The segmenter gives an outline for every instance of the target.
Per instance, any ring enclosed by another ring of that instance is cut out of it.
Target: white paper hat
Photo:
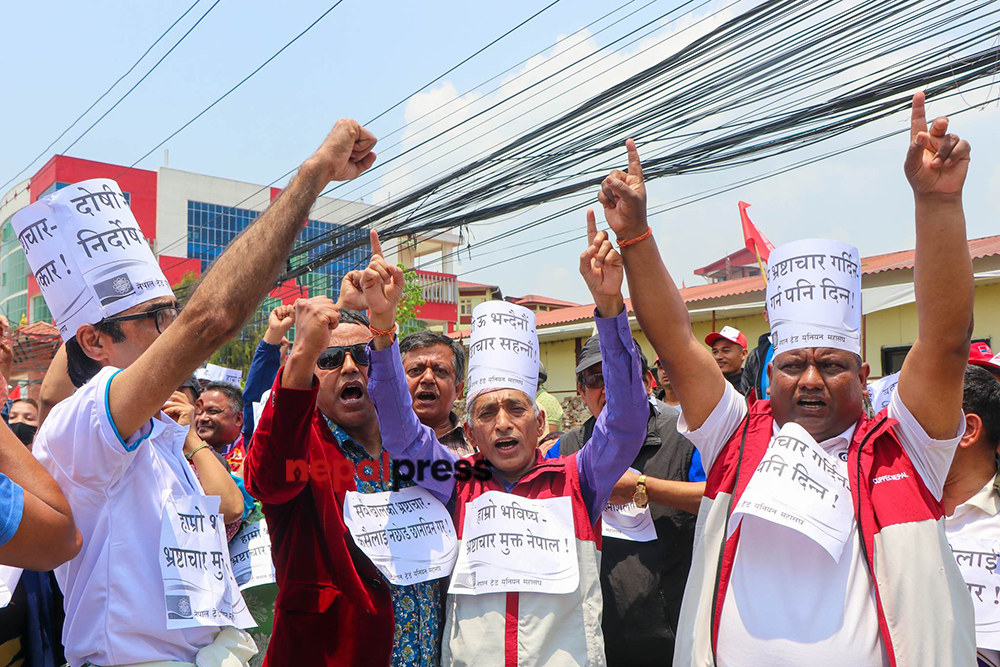
[[[79,326],[98,322],[150,299],[172,295],[172,290],[157,263],[117,183],[109,179],[93,179],[65,187],[21,210],[13,216],[12,226],[24,250],[29,264],[64,341],[74,337]]]
[[[476,306],[473,312],[469,351],[468,398],[470,403],[479,393],[501,389],[516,389],[525,393],[532,401],[536,394],[539,360],[539,348],[537,336],[535,314],[527,308],[502,301],[487,301]]]
[[[798,348],[826,347],[846,350],[861,355],[860,333],[862,312],[860,259],[858,249],[841,242],[822,239],[810,239],[793,242],[779,247],[770,253],[766,299],[775,354]]]

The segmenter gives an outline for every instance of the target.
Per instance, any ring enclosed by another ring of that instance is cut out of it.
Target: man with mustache
[[[475,549],[463,536],[483,514],[472,508],[480,497],[487,503],[515,498],[537,508],[537,516],[562,517],[563,532],[553,533],[546,548],[564,555],[567,589],[558,594],[532,590],[533,583],[512,574],[532,570],[535,552],[527,551],[492,566],[489,579],[473,570],[453,573],[447,604],[442,664],[461,666],[518,664],[595,665],[605,664],[600,577],[600,516],[615,485],[642,446],[649,406],[622,296],[620,257],[588,214],[589,248],[581,255],[580,270],[596,302],[595,316],[607,384],[607,408],[597,420],[589,445],[575,455],[547,461],[537,447],[547,425],[534,400],[538,373],[538,346],[533,313],[519,306],[489,302],[476,306],[470,352],[466,430],[469,442],[479,450],[470,461],[487,464],[491,478],[428,475],[418,482],[445,504],[453,503],[460,554]],[[403,271],[385,261],[373,231],[372,260],[360,281],[372,319],[372,362],[369,385],[384,443],[391,454],[437,469],[458,469],[470,459],[459,460],[414,413],[394,334],[395,311],[404,289]],[[541,544],[530,534],[473,538],[473,543],[496,541],[495,547]]]
[[[942,491],[955,449],[965,428],[962,410],[963,382],[973,316],[973,278],[962,207],[962,191],[969,164],[970,145],[949,132],[946,117],[927,125],[922,92],[913,97],[910,142],[904,165],[916,208],[916,260],[914,275],[919,331],[887,409],[869,420],[862,403],[869,369],[860,356],[860,260],[856,249],[834,241],[809,240],[778,247],[769,257],[767,295],[774,355],[769,368],[770,398],[748,406],[692,332],[687,308],[662,260],[646,220],[646,196],[636,144],[628,140],[628,173],[613,171],[602,185],[601,199],[609,224],[622,241],[638,239],[622,253],[637,318],[667,371],[683,409],[678,429],[700,449],[708,478],[700,516],[694,560],[681,612],[673,665],[732,667],[736,665],[887,666],[975,664],[972,603],[944,534]]]
[[[460,456],[472,456],[476,451],[467,443],[462,426],[452,409],[457,398],[462,394],[465,384],[465,353],[461,344],[448,336],[427,330],[412,333],[400,340],[400,351],[414,410],[421,422],[434,430],[440,442]]]
[[[336,305],[324,296],[295,302],[296,340],[285,366],[279,372],[254,434],[247,461],[246,478],[250,493],[261,501],[271,537],[278,589],[272,635],[264,665],[351,665],[435,667],[439,658],[440,591],[436,581],[399,586],[389,583],[353,542],[343,521],[345,496],[349,490],[365,493],[391,490],[393,481],[386,473],[392,462],[384,452],[375,409],[368,396],[369,322],[363,313]],[[300,461],[304,472],[295,471]]]

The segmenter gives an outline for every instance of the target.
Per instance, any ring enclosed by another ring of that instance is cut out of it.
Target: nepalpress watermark
[[[453,462],[445,460],[430,461],[422,460],[397,459],[391,462],[388,454],[384,452],[380,461],[367,460],[358,465],[347,459],[342,459],[332,462],[326,459],[308,461],[296,459],[286,459],[285,473],[287,482],[299,482],[307,479],[320,483],[332,482],[335,491],[355,489],[355,479],[371,482],[378,481],[391,481],[393,490],[399,490],[401,481],[418,483],[430,478],[441,482],[453,477],[459,481],[468,481],[474,478],[484,482],[492,477],[492,472],[484,460],[473,462],[463,459]]]

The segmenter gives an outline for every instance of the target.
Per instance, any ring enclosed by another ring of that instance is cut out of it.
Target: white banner
[[[579,587],[579,567],[571,501],[568,497],[535,500],[497,491],[490,491],[466,504],[461,546],[449,590],[450,594],[474,594],[517,591],[562,594],[574,592]]]
[[[954,556],[967,586],[972,599],[975,613],[977,648],[1000,650],[1000,576],[995,572],[1000,554],[1000,544],[995,540],[956,537],[949,538]]]
[[[23,570],[15,567],[0,565],[0,608],[6,607],[10,602]]]
[[[211,382],[220,382],[234,385],[240,388],[242,380],[242,371],[237,369],[231,369],[210,363],[205,366],[207,367],[197,369],[195,373],[196,379]]]
[[[790,422],[785,424],[771,441],[762,461],[758,466],[733,512],[729,522],[727,537],[733,534],[743,515],[752,515],[799,532],[820,545],[838,562],[854,525],[853,504],[846,475],[846,464],[837,457],[828,455],[800,425]]]
[[[220,498],[216,496],[170,496],[166,498],[161,525],[159,560],[165,595],[167,629],[208,626],[249,628],[256,626],[239,591],[232,569],[225,537],[223,517],[219,513]]]
[[[422,487],[414,486],[399,491],[370,493],[347,492],[344,508],[344,520],[355,542],[389,582],[398,585],[408,585],[445,577],[451,573],[458,553],[458,541],[452,518],[443,504]]]
[[[235,580],[241,590],[276,582],[276,577],[271,554],[271,543],[266,521],[260,521],[244,525],[229,542],[230,560]]]
[[[602,513],[602,536],[607,537],[642,542],[656,541],[657,536],[648,504],[645,508],[638,508],[633,501],[623,505],[613,505],[609,503]]]
[[[638,508],[632,501],[622,505],[614,505],[609,502],[602,513],[602,536],[632,541],[645,542],[656,540],[657,536],[648,504],[645,508]],[[638,470],[630,467],[629,472],[641,474]]]
[[[876,414],[887,407],[893,394],[898,386],[899,376],[899,372],[891,375],[881,378],[868,385],[869,397],[873,409]]]

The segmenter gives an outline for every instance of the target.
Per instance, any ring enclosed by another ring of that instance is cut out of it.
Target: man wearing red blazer
[[[285,367],[279,372],[253,438],[247,461],[246,486],[261,501],[272,541],[272,553],[278,587],[272,636],[263,666],[282,667],[286,665],[388,667],[393,647],[394,617],[389,587],[370,560],[357,548],[342,518],[346,492],[356,489],[354,469],[341,444],[346,434],[378,422],[360,374],[365,368],[352,356],[370,337],[366,326],[349,321],[354,311],[340,311],[326,298],[301,300],[296,303],[296,342]]]

